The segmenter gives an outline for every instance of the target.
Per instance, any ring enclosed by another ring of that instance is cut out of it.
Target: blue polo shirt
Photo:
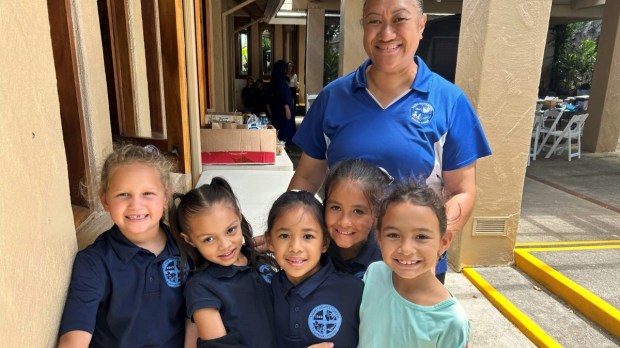
[[[351,274],[362,280],[368,266],[373,262],[382,260],[381,251],[375,236],[376,231],[372,230],[369,234],[368,239],[357,256],[348,260],[336,261],[334,259],[341,260],[339,255],[333,255],[332,253],[337,252],[338,247],[333,242],[330,246],[329,251],[335,267],[340,271]],[[338,267],[340,262],[342,262],[342,266]]]
[[[182,347],[184,340],[185,318],[185,304],[180,276],[180,262],[179,251],[166,225],[160,224],[167,236],[167,242],[163,251],[157,255],[130,242],[120,231],[116,225],[99,236],[94,243],[76,254],[69,291],[60,327],[60,335],[75,330],[85,331],[93,334],[90,347],[139,347],[146,346],[169,347]]]
[[[188,281],[185,290],[187,305],[187,316],[192,318],[195,311],[204,308],[215,308],[219,310],[223,322],[228,331],[237,332],[239,341],[235,344],[256,348],[275,347],[275,338],[272,295],[268,281],[271,281],[269,272],[265,272],[269,267],[260,266],[261,274],[255,268],[248,266],[231,266],[225,267],[211,262],[207,268],[192,275]],[[246,247],[241,250],[249,257]]]
[[[359,310],[363,289],[363,282],[354,276],[337,271],[326,256],[322,261],[323,265],[320,270],[295,287],[289,280],[283,271],[273,276],[272,286],[274,301],[275,327],[277,334],[277,347],[284,348],[291,348],[304,347],[322,342],[333,342],[338,348],[357,347],[359,332]]]
[[[418,70],[410,89],[384,109],[367,90],[366,70],[371,63],[369,59],[355,71],[332,82],[322,90],[305,117],[293,141],[309,156],[319,160],[327,159],[329,168],[341,160],[361,158],[384,168],[399,181],[411,177],[423,180],[437,191],[443,186],[442,172],[462,168],[474,162],[479,158],[491,155],[491,150],[475,111],[463,92],[455,85],[430,71],[421,58],[415,57]],[[437,272],[442,274],[448,268],[445,259],[439,266]]]

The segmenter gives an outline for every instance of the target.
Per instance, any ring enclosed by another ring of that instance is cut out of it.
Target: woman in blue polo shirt
[[[363,7],[364,48],[369,57],[357,70],[332,82],[323,89],[311,107],[293,141],[304,150],[288,189],[301,189],[317,193],[325,176],[327,168],[344,159],[362,158],[384,168],[400,182],[409,177],[425,178],[427,184],[439,192],[441,188],[451,195],[446,205],[448,212],[448,239],[452,240],[455,234],[462,229],[471,214],[476,193],[476,159],[492,154],[475,111],[461,90],[430,70],[420,58],[415,56],[426,22],[422,0],[366,0]],[[444,257],[436,271],[439,278],[443,278],[448,267]]]
[[[303,191],[288,191],[281,195],[274,203],[268,215],[268,230],[265,235],[267,243],[281,269],[273,278],[272,289],[274,300],[275,327],[277,334],[277,348],[299,348],[329,342],[340,348],[357,347],[359,332],[359,310],[363,288],[363,284],[361,280],[351,275],[337,271],[325,255],[329,242],[329,237],[324,223],[323,206],[311,193]]]
[[[270,283],[271,269],[267,264],[258,265],[259,258],[254,251],[251,227],[241,213],[237,200],[228,182],[222,178],[214,177],[211,183],[194,189],[184,194],[174,194],[170,209],[170,221],[173,232],[180,240],[179,245],[183,252],[182,261],[189,257],[196,267],[186,285],[185,294],[187,305],[187,316],[196,323],[199,338],[197,347],[208,347],[237,346],[261,348],[275,346],[275,337],[273,325],[273,310]]]

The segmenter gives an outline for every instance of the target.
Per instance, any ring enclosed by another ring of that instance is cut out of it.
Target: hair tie
[[[393,176],[390,175],[388,171],[384,168],[379,166],[380,167],[376,167],[388,178],[389,182],[389,184],[392,184],[394,181],[395,180]]]

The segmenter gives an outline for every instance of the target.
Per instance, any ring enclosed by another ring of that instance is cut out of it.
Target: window
[[[274,33],[275,31],[273,25],[262,25],[260,31],[260,57],[261,77],[264,79],[269,79],[271,74],[271,70],[273,61],[273,53]]]
[[[235,37],[235,41],[236,45],[235,49],[236,77],[242,79],[250,75],[251,75],[251,65],[250,61],[251,49],[250,45],[251,39],[250,17],[234,17]]]

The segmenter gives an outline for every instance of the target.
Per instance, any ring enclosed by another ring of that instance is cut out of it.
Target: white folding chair
[[[528,167],[531,160],[536,160],[539,145],[540,141],[540,135],[541,135],[540,131],[543,121],[543,113],[538,111],[537,111],[535,115],[534,120],[533,127],[531,135],[531,144],[528,159]]]
[[[557,108],[555,109],[549,109],[544,112],[542,124],[540,130],[540,136],[543,136],[543,140],[537,150],[537,154],[541,154],[540,153],[547,142],[550,132],[555,131],[565,109],[563,108]],[[546,120],[550,118],[554,120],[551,126],[547,127],[546,128],[544,124]]]
[[[561,130],[557,130],[549,132],[546,137],[552,136],[556,139],[544,158],[549,158],[551,154],[557,151],[558,154],[562,152],[566,147],[568,150],[568,161],[571,161],[572,156],[580,158],[581,154],[581,138],[585,121],[589,115],[588,113],[572,116],[567,125]],[[573,140],[577,139],[577,152],[572,153]],[[567,140],[563,144],[559,145],[563,140]]]

